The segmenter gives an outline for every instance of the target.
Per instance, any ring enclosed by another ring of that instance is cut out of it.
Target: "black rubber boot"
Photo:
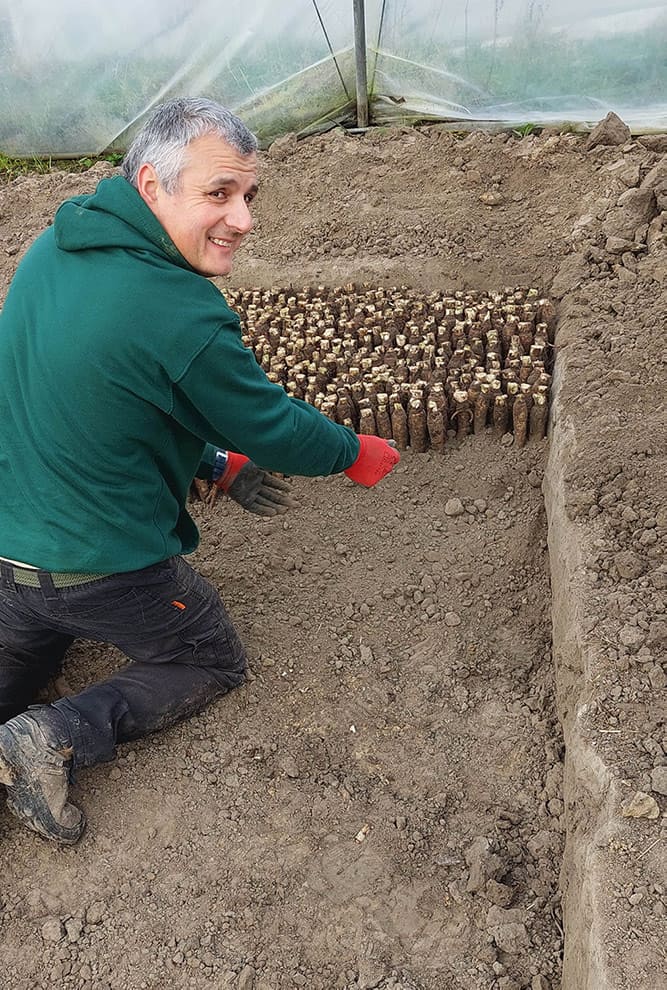
[[[67,801],[72,753],[72,746],[67,746],[59,736],[47,706],[30,709],[33,714],[20,714],[0,726],[0,783],[5,783],[7,790],[7,804],[11,812],[26,825],[43,837],[61,844],[71,845],[77,842],[85,828],[85,818],[81,810]]]

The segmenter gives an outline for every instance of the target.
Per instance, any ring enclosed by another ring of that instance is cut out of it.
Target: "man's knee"
[[[242,684],[245,679],[247,664],[247,655],[239,636],[233,626],[228,621],[221,621],[214,631],[196,644],[193,654],[194,663],[207,669],[224,689],[229,690]]]

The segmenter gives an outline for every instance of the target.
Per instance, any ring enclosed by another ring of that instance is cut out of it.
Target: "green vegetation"
[[[520,138],[521,138],[536,132],[539,129],[532,123],[526,123],[518,126],[512,129],[513,134]]]
[[[0,153],[0,181],[10,181],[20,175],[29,174],[45,174],[53,170],[72,172],[83,172],[92,167],[96,162],[103,161],[116,165],[122,160],[122,155],[114,153],[100,156],[71,159],[33,156],[29,157],[11,157]]]
[[[37,157],[25,158],[13,158],[0,153],[0,176],[7,180],[12,180],[18,175],[30,173],[45,173],[50,171],[52,166],[52,159],[42,159]]]

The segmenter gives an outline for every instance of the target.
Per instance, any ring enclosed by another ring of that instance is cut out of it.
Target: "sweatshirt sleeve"
[[[174,404],[172,415],[194,433],[212,444],[243,453],[262,468],[292,475],[318,476],[342,472],[356,460],[359,452],[359,440],[354,432],[330,420],[311,405],[287,395],[283,388],[270,382],[250,351],[242,342],[240,326],[231,323],[223,326],[189,364],[174,386]]]
[[[219,447],[207,442],[205,448],[202,454],[201,461],[195,476],[200,479],[208,481],[212,481],[213,470],[217,451]]]

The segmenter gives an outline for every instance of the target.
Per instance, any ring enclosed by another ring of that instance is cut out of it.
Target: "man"
[[[129,148],[121,176],[103,180],[93,194],[62,203],[53,225],[37,239],[17,269],[0,320],[0,712],[0,775],[12,813],[42,836],[67,845],[78,841],[84,826],[84,814],[68,800],[68,782],[74,769],[113,759],[116,744],[159,729],[193,713],[244,680],[244,650],[216,590],[182,560],[197,545],[198,533],[185,504],[194,475],[212,481],[251,511],[269,515],[289,508],[288,486],[267,472],[312,476],[340,473],[371,487],[394,467],[399,454],[382,439],[355,435],[270,383],[243,342],[238,318],[208,278],[229,273],[236,250],[252,226],[250,206],[257,191],[256,139],[233,113],[206,99],[183,99],[160,106]],[[60,669],[67,648],[77,636],[116,644],[132,661],[107,680],[51,704],[33,704],[38,693]]]

